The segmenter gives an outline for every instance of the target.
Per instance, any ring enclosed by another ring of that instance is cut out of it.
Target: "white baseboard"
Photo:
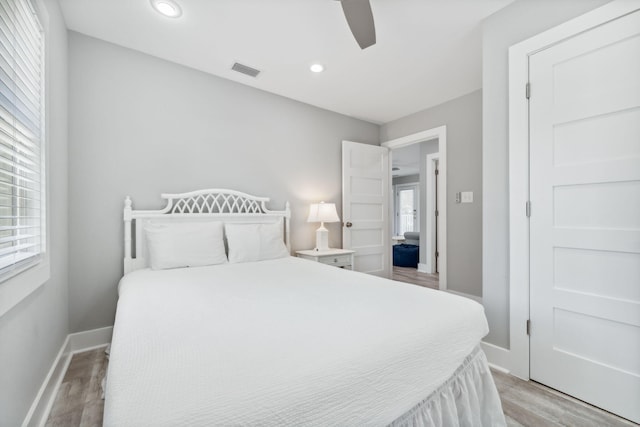
[[[510,374],[510,371],[505,368],[502,367],[494,364],[490,362],[488,362],[488,364],[492,369],[496,370],[505,374]]]
[[[418,264],[417,268],[418,272],[427,273],[431,274],[431,270],[429,265],[424,263],[418,263]]]
[[[450,289],[446,289],[443,291],[471,299],[481,304],[482,304],[482,298],[477,296],[461,292],[455,291]]]
[[[69,364],[70,358],[69,336],[67,336],[64,341],[60,350],[54,361],[25,418],[22,424],[23,427],[38,426],[42,424],[42,420],[46,419],[45,414],[49,414],[53,400]]]
[[[111,341],[112,327],[107,327],[98,329],[71,334],[66,337],[33,403],[22,424],[22,427],[44,426],[47,420],[55,399],[58,390],[61,384],[73,354],[99,347],[108,345]]]
[[[509,364],[510,357],[510,351],[506,349],[484,341],[482,341],[481,346],[488,360],[490,366],[504,373],[509,373],[512,371],[509,369],[510,363]]]
[[[81,351],[86,351],[96,347],[100,347],[110,343],[113,330],[112,326],[86,331],[75,333],[69,335],[69,341],[71,348],[71,352],[74,353]]]

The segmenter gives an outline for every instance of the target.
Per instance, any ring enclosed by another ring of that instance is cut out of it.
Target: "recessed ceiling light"
[[[324,71],[324,66],[321,64],[317,64],[317,63],[310,66],[310,70],[315,73],[319,73]]]
[[[151,0],[151,4],[154,8],[158,12],[167,17],[174,18],[181,16],[182,12],[181,8],[177,3],[172,0]]]

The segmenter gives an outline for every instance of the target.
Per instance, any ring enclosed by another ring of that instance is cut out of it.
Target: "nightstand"
[[[354,255],[355,251],[344,249],[331,249],[322,251],[310,250],[306,250],[296,251],[297,256],[301,258],[325,264],[347,269],[352,270],[354,262]]]

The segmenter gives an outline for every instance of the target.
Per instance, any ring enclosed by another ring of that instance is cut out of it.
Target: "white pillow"
[[[286,257],[290,255],[283,241],[283,221],[281,220],[272,224],[225,224],[225,230],[229,251],[229,263],[235,263],[248,262],[273,259]]]
[[[227,262],[223,238],[223,224],[219,222],[203,222],[201,223],[149,224],[144,228],[147,242],[151,268],[154,270],[222,264]]]

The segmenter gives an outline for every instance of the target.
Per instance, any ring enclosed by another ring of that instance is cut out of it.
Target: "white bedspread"
[[[139,270],[122,278],[107,381],[104,426],[286,425],[341,426],[387,425],[400,417],[444,383],[489,330],[481,304],[447,293],[352,272],[295,258],[162,271]]]

